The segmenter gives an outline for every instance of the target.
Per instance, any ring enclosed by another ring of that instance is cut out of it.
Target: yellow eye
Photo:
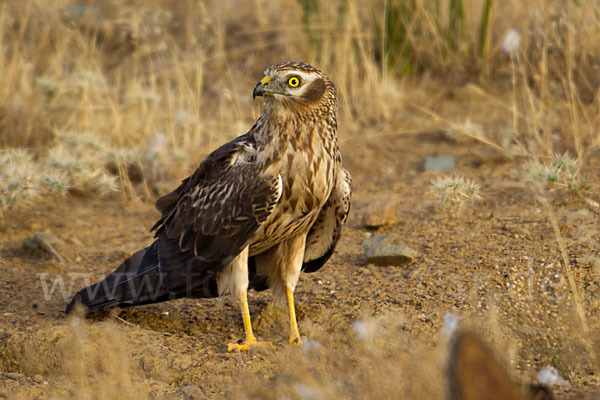
[[[288,85],[292,87],[298,87],[300,84],[300,80],[298,77],[294,76],[293,76],[288,79]]]

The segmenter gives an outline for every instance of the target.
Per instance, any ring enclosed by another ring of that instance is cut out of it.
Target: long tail
[[[162,285],[162,279],[159,269],[157,240],[150,246],[137,252],[127,259],[112,273],[103,280],[85,288],[78,292],[67,306],[65,312],[68,314],[72,312],[76,304],[80,303],[86,306],[89,313],[116,306],[125,307],[160,302],[184,296],[171,293]]]

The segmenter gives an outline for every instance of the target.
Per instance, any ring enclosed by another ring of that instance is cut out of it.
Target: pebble
[[[38,244],[43,243],[55,245],[53,244],[59,244],[64,243],[64,241],[52,233],[50,232],[46,231],[44,232],[34,232],[34,239]]]
[[[37,374],[32,377],[33,381],[37,383],[43,383],[44,381],[44,377],[42,375],[38,374]]]
[[[20,373],[14,373],[10,372],[12,373],[7,373],[4,375],[6,378],[13,379],[15,380],[20,379],[24,377],[24,375]]]
[[[192,385],[188,385],[181,388],[181,392],[188,394],[192,394],[197,393],[202,394],[202,392],[198,386]]]
[[[454,168],[455,164],[454,157],[450,155],[443,155],[439,156],[425,157],[424,160],[424,170],[427,172],[442,172],[446,173],[450,171]]]
[[[32,250],[42,249],[48,252],[54,256],[61,263],[65,261],[64,259],[58,252],[53,245],[58,244],[62,244],[65,242],[50,232],[34,232],[33,237],[26,238],[22,242],[22,246],[27,249]]]
[[[363,245],[365,249],[365,257],[368,263],[381,266],[406,264],[410,262],[417,256],[417,252],[406,246],[398,244],[399,242],[399,236],[393,232],[388,234],[378,235],[374,235],[364,240]]]
[[[205,393],[199,387],[195,385],[188,385],[180,388],[174,392],[166,394],[158,398],[160,400],[171,400],[192,399],[198,399],[206,397]]]
[[[40,248],[39,247],[36,242],[33,238],[27,237],[29,238],[25,238],[22,242],[22,247],[29,250],[37,250]]]

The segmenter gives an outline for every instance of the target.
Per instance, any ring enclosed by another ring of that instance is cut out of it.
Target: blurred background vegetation
[[[367,136],[436,129],[489,144],[490,148],[509,157],[524,157],[533,162],[549,161],[555,154],[568,152],[581,163],[598,154],[598,85],[600,81],[600,4],[593,0],[565,1],[553,0],[509,1],[477,0],[339,0],[229,1],[157,0],[53,1],[27,0],[3,2],[0,6],[0,160],[0,209],[33,199],[45,193],[102,194],[121,189],[133,196],[141,191],[150,194],[153,183],[184,176],[212,148],[245,132],[261,111],[262,102],[252,102],[250,91],[268,64],[284,60],[303,60],[314,64],[331,76],[339,90],[342,147],[352,163],[353,146]],[[452,98],[456,108],[439,107],[439,98]]]
[[[598,382],[598,292],[600,272],[597,225],[600,149],[600,3],[596,0],[94,0],[7,0],[0,3],[0,221],[14,220],[15,229],[0,230],[0,242],[30,229],[25,220],[38,220],[32,210],[16,210],[43,201],[54,203],[63,196],[95,197],[110,195],[151,200],[176,186],[212,149],[246,132],[262,111],[263,99],[252,100],[251,91],[269,64],[286,60],[307,61],[324,71],[337,85],[339,102],[339,140],[345,164],[354,178],[353,211],[342,256],[344,273],[352,272],[352,282],[367,282],[368,289],[342,279],[336,290],[349,289],[351,307],[391,306],[390,319],[364,320],[369,332],[382,325],[387,335],[373,334],[363,347],[347,345],[345,324],[337,324],[336,339],[340,344],[318,363],[304,366],[285,357],[279,359],[290,375],[320,383],[356,382],[331,392],[376,398],[400,381],[416,393],[405,398],[436,398],[425,394],[439,379],[406,379],[430,368],[414,367],[426,351],[415,346],[415,338],[439,338],[440,318],[422,313],[421,302],[436,313],[455,307],[462,315],[487,309],[497,343],[502,329],[523,340],[518,347],[499,346],[524,372],[552,364],[568,379],[589,374]],[[387,200],[386,209],[399,214],[391,226],[382,226],[382,232],[396,231],[426,251],[418,265],[391,271],[365,267],[359,243],[368,232],[359,221],[375,203]],[[94,204],[75,201],[66,204],[56,218],[71,218],[76,204],[86,209],[76,219],[92,219],[78,232],[93,236],[85,251],[75,246],[77,271],[95,270],[114,242],[97,243],[95,221],[105,221],[104,208],[93,218]],[[31,287],[21,270],[41,268],[24,250],[16,250],[17,257],[4,263],[17,272],[6,280],[7,294],[21,281],[30,286],[20,294],[30,312]],[[456,159],[458,176],[422,172],[422,158],[447,152]],[[341,301],[307,333],[317,338],[318,326],[335,327],[332,316],[346,312]],[[531,295],[532,285],[566,294],[557,304]],[[398,316],[402,306],[414,329],[408,341]],[[128,216],[115,203],[113,221]],[[444,212],[427,203],[427,195],[437,198]],[[262,371],[255,386],[266,391]],[[494,292],[509,294],[495,304]],[[470,218],[460,219],[460,212],[474,210]],[[290,386],[285,375],[273,383]],[[54,330],[57,319],[49,314],[48,322]],[[224,364],[223,374],[230,375],[232,364]],[[413,204],[423,209],[404,213]],[[53,207],[41,207],[35,212],[46,213]],[[375,287],[386,296],[370,295]],[[530,293],[526,300],[512,294]],[[438,358],[427,365],[443,365]],[[121,230],[114,241],[124,241]]]

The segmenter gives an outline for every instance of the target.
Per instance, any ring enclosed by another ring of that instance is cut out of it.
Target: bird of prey
[[[248,132],[215,150],[173,191],[157,200],[156,206],[162,215],[154,226],[155,240],[150,246],[135,253],[105,279],[78,292],[66,309],[68,314],[80,302],[91,312],[115,306],[127,307],[181,298],[209,298],[229,294],[239,300],[245,333],[245,340],[228,345],[228,350],[248,350],[257,346],[271,346],[265,342],[259,342],[253,334],[247,299],[247,289],[262,290],[271,288],[276,299],[287,299],[290,325],[290,343],[301,344],[295,313],[293,294],[301,272],[313,272],[321,268],[331,256],[338,241],[350,207],[351,177],[343,167],[337,141],[337,106],[335,86],[327,76],[311,65],[299,62],[284,62],[269,66],[253,91],[253,98],[263,95],[265,102],[264,111]]]

